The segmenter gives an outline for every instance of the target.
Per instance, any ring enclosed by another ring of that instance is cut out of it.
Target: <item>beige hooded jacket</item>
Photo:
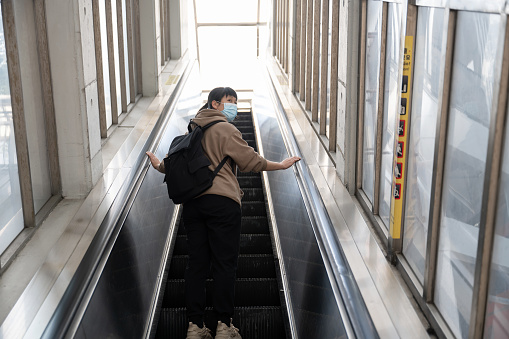
[[[240,204],[243,194],[238,183],[236,176],[236,167],[243,172],[259,172],[265,170],[267,166],[267,161],[252,148],[247,143],[242,137],[241,133],[233,124],[227,123],[226,117],[219,111],[212,109],[203,109],[197,113],[193,121],[199,125],[204,126],[212,121],[221,120],[226,122],[216,124],[207,129],[203,135],[202,144],[204,152],[211,162],[210,169],[213,171],[225,156],[230,156],[234,163],[228,161],[218,173],[213,182],[213,186],[200,195],[212,194],[224,196],[232,199]],[[164,162],[161,162],[161,169],[164,170]]]

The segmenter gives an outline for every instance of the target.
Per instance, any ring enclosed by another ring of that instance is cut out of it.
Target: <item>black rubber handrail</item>
[[[105,266],[99,267],[105,256],[109,255],[107,248],[111,249],[112,245],[121,229],[129,208],[130,197],[135,193],[135,188],[142,178],[150,165],[145,153],[141,152],[132,168],[131,172],[120,189],[72,278],[45,330],[41,338],[52,339],[65,337],[72,324],[79,322],[82,319],[76,319],[76,315],[85,295],[89,289],[94,276]],[[174,108],[190,74],[195,60],[189,60],[179,81],[164,107],[160,116],[145,143],[143,150],[153,150],[160,140]]]

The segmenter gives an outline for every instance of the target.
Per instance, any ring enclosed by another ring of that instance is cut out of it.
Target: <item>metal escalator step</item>
[[[284,325],[282,315],[281,307],[271,306],[263,306],[261,307],[235,307],[233,319],[233,323],[240,331],[242,338],[247,339],[281,339],[285,338]],[[162,339],[185,338],[188,324],[186,317],[185,308],[162,308],[157,331],[156,339]],[[212,331],[215,336],[216,325],[211,317],[211,308],[206,308],[205,323]]]
[[[243,188],[244,195],[242,201],[244,203],[248,201],[256,201],[263,202],[264,200],[264,196],[262,188]]]
[[[237,177],[261,177],[261,173],[257,172],[242,172],[238,171],[237,173]]]
[[[240,254],[272,254],[272,246],[271,242],[270,235],[266,234],[241,234],[240,243]],[[173,252],[173,255],[187,255],[188,251],[186,239],[186,235],[177,235]]]
[[[245,177],[247,176],[237,177],[240,186],[243,190],[246,188],[258,188],[262,187],[261,177],[259,176],[253,176]]]
[[[279,291],[276,278],[238,278],[235,282],[235,306],[280,306]],[[167,282],[162,307],[185,307],[185,283],[184,279],[169,279]],[[206,297],[206,306],[212,306],[212,298],[213,280],[207,278],[206,283],[207,294]]]
[[[238,128],[241,127],[250,127],[252,130],[253,128],[253,124],[252,120],[248,119],[237,119],[239,120],[235,120],[233,124]]]
[[[241,126],[236,126],[239,131],[243,134],[245,133],[249,133],[253,134],[254,132],[254,130],[252,126],[239,125]]]
[[[266,206],[264,201],[246,201],[242,203],[242,215],[245,216],[266,216]]]
[[[247,141],[248,140],[255,140],[254,134],[253,131],[249,132],[247,131],[245,132],[241,131],[242,135],[242,138]]]
[[[243,216],[241,222],[241,233],[248,234],[269,234],[268,221],[267,216]]]
[[[275,278],[276,276],[275,265],[273,256],[269,254],[240,254],[238,261],[238,265],[236,274],[237,278]],[[185,271],[188,260],[188,255],[176,255],[172,257],[168,274],[168,279],[179,279],[184,277]],[[210,273],[208,277],[211,277]]]

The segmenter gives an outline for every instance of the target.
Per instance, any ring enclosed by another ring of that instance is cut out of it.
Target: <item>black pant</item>
[[[233,316],[234,308],[234,288],[240,241],[241,219],[241,209],[238,203],[229,198],[217,195],[203,195],[184,204],[183,215],[189,251],[189,260],[185,275],[185,294],[188,320],[200,326],[203,322],[206,296],[205,287],[206,278],[212,267],[213,293],[212,297],[215,317],[225,323],[229,324],[229,319]]]

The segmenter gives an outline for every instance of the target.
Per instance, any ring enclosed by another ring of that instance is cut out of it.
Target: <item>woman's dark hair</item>
[[[208,108],[212,108],[212,102],[215,101],[221,102],[221,99],[226,96],[232,96],[238,99],[237,94],[232,88],[228,87],[218,87],[216,88],[215,88],[209,93],[207,103],[202,107],[199,109],[202,110]]]

